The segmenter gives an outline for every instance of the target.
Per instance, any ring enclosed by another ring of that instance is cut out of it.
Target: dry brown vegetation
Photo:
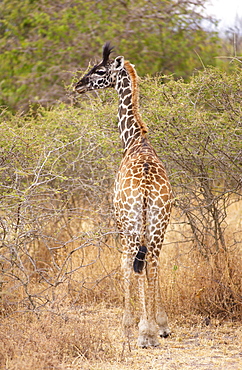
[[[242,335],[240,323],[231,321],[223,322],[213,319],[209,321],[198,315],[185,315],[170,319],[172,334],[168,339],[162,339],[158,348],[143,350],[138,349],[136,345],[137,332],[134,326],[133,331],[134,336],[129,339],[129,343],[123,338],[120,323],[122,310],[116,307],[110,308],[103,304],[96,304],[95,306],[77,307],[66,305],[56,310],[52,309],[38,315],[27,313],[5,319],[0,329],[0,363],[1,369],[15,370],[46,369],[68,369],[72,370],[83,369],[87,370],[118,369],[214,369],[240,369],[242,365]]]
[[[9,370],[52,369],[83,369],[87,370],[114,369],[239,369],[242,365],[241,296],[241,251],[236,248],[228,253],[225,251],[213,256],[207,261],[193,248],[192,243],[180,244],[176,241],[181,232],[182,226],[176,224],[177,214],[169,226],[161,258],[161,279],[164,304],[170,319],[172,334],[169,339],[161,339],[159,348],[142,350],[136,346],[137,326],[133,326],[133,336],[127,339],[123,337],[121,325],[123,292],[120,271],[120,254],[114,238],[108,235],[105,241],[100,241],[94,245],[94,240],[72,256],[72,272],[68,278],[57,286],[50,287],[35,276],[30,288],[33,299],[37,297],[44,302],[34,308],[29,301],[29,309],[26,308],[26,292],[14,287],[13,295],[2,296],[2,316],[0,330],[0,368]],[[241,208],[237,205],[230,208],[230,226],[227,237],[231,238],[235,225],[241,222]],[[138,306],[134,287],[133,298],[133,308],[138,323]],[[59,263],[63,262],[68,254],[66,249],[66,254],[59,256]],[[75,271],[78,266],[83,266]]]

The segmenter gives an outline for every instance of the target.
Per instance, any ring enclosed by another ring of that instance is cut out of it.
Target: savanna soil
[[[0,369],[17,370],[39,370],[56,369],[75,370],[80,369],[84,370],[151,369],[192,369],[209,370],[214,369],[225,370],[237,370],[242,369],[242,337],[241,322],[221,322],[214,320],[205,319],[199,316],[173,318],[170,322],[172,334],[168,339],[160,339],[160,346],[156,348],[141,349],[136,346],[137,332],[136,326],[132,329],[132,334],[129,340],[124,340],[121,328],[122,309],[98,306],[84,308],[66,308],[42,313],[37,316],[32,313],[17,314],[1,320],[0,333]]]

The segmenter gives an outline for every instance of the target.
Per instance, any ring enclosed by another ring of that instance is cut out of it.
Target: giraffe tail
[[[146,245],[145,247],[144,245],[139,247],[139,250],[135,257],[133,265],[133,270],[134,268],[135,273],[141,273],[144,267],[145,263],[145,258],[147,251],[148,251]]]
[[[146,183],[149,172],[149,163],[145,162],[143,165],[144,183],[144,196],[143,201],[142,220],[143,220],[141,234],[141,244],[133,262],[133,268],[136,274],[137,273],[141,273],[145,265],[145,261],[146,255],[148,251],[147,247],[144,245],[145,237],[146,222],[147,202],[147,196]]]

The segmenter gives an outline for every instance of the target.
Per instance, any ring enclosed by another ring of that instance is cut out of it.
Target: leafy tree
[[[136,0],[113,1],[79,0],[66,2],[61,0],[25,0],[21,1],[13,0],[2,0],[0,4],[0,46],[1,50],[0,59],[0,105],[8,106],[12,109],[27,109],[29,102],[45,105],[51,104],[58,99],[67,101],[67,97],[64,91],[64,84],[69,84],[73,73],[76,69],[86,67],[90,61],[96,56],[100,57],[101,48],[105,41],[110,40],[116,46],[116,50],[137,65],[139,75],[160,73],[167,74],[171,73],[178,77],[188,78],[194,70],[202,68],[202,64],[214,64],[218,41],[215,34],[204,30],[203,23],[205,17],[202,12],[204,1],[200,0],[168,0]]]

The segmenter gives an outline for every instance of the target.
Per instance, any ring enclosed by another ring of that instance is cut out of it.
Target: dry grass
[[[242,333],[239,323],[226,322],[222,324],[215,320],[205,321],[199,316],[178,317],[171,321],[172,334],[169,339],[161,339],[159,348],[141,350],[136,345],[137,328],[133,328],[133,335],[129,340],[129,345],[123,338],[120,326],[121,308],[108,308],[103,305],[97,305],[93,307],[79,308],[64,307],[57,312],[46,312],[37,316],[31,313],[16,316],[4,320],[0,328],[0,368],[9,370],[52,369],[87,370],[148,369],[232,369],[238,369],[242,367]]]
[[[96,306],[96,314],[90,310],[77,309],[73,310],[69,307],[61,311],[52,310],[36,315],[32,313],[26,313],[22,315],[16,315],[4,320],[1,326],[0,338],[0,368],[15,369],[62,369],[64,365],[70,364],[80,358],[84,361],[90,360],[95,361],[99,361],[111,359],[115,356],[111,339],[107,330],[107,322],[99,317]]]
[[[226,235],[228,247],[226,251],[222,249],[205,259],[193,245],[180,236],[184,233],[184,226],[170,225],[162,251],[160,261],[160,277],[164,304],[169,316],[186,315],[188,311],[193,314],[216,318],[220,320],[242,320],[242,233],[236,233],[237,244],[234,244],[234,230],[240,230],[239,224],[242,218],[241,210],[237,203],[230,211],[230,220]],[[120,267],[120,261],[121,255],[117,250],[114,239],[108,239],[105,245],[87,248],[73,258],[73,267],[82,264],[88,265],[85,269],[81,269],[74,273],[69,284],[69,292],[73,303],[84,304],[94,304],[104,302],[108,305],[121,307],[123,299],[122,277]],[[134,278],[133,301],[134,311],[139,309],[136,298],[136,283]],[[94,264],[89,262],[96,260]],[[97,258],[98,253],[100,258]]]
[[[240,320],[242,317],[242,293],[241,289],[242,285],[241,265],[242,257],[242,250],[239,248],[227,251],[221,251],[217,254],[211,255],[207,261],[195,250],[178,245],[172,248],[168,245],[164,247],[161,259],[161,263],[163,274],[161,275],[164,300],[169,303],[170,314],[175,316],[184,314],[188,311],[194,314],[200,314],[221,319],[236,319]]]
[[[90,243],[70,256],[69,265],[61,272],[65,278],[61,283],[51,285],[34,275],[26,290],[24,286],[17,287],[16,282],[12,282],[13,286],[5,284],[0,303],[2,310],[0,330],[0,369],[16,370],[49,369],[89,370],[146,369],[196,369],[207,370],[214,369],[225,370],[242,369],[242,333],[241,329],[242,307],[242,251],[239,243],[225,251],[220,251],[206,260],[188,243],[179,242],[177,236],[182,231],[171,224],[161,256],[161,282],[164,305],[168,314],[173,335],[166,340],[161,339],[159,348],[143,350],[136,347],[137,325],[133,328],[133,336],[129,338],[129,344],[123,337],[121,326],[123,299],[123,292],[120,265],[120,255],[112,238]],[[239,207],[231,213],[231,222],[226,235],[229,245],[233,244],[234,230],[239,230],[238,225],[241,221],[241,211]],[[133,298],[133,306],[137,324],[139,310],[134,283]],[[76,271],[68,275],[68,267]],[[30,301],[30,296],[34,301],[34,306]]]

